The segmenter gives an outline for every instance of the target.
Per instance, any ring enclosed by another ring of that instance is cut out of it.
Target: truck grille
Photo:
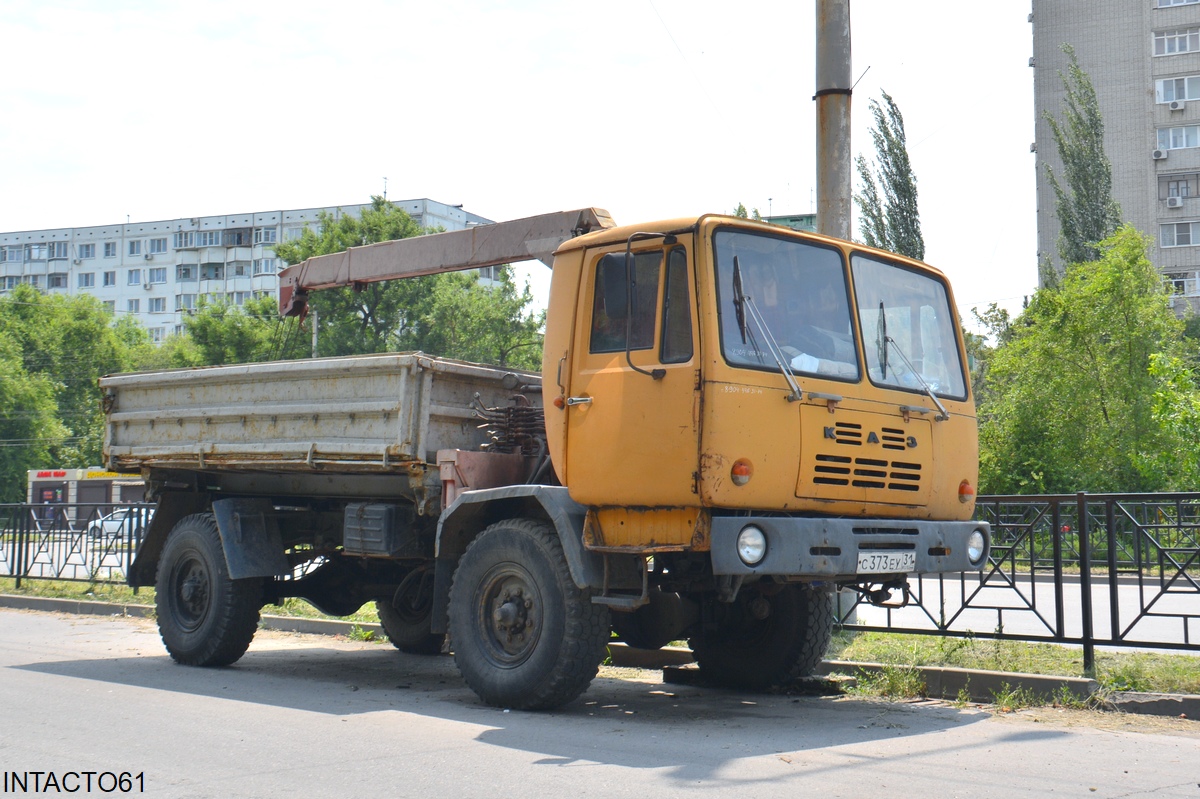
[[[816,454],[813,482],[819,485],[842,486],[915,492],[920,491],[921,465],[916,463],[869,458],[858,458],[829,454]]]

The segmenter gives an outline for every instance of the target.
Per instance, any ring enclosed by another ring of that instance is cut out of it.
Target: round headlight
[[[970,562],[977,565],[982,559],[986,551],[986,541],[982,532],[978,530],[974,530],[970,535],[967,541],[967,552]]]
[[[764,532],[756,526],[748,525],[739,532],[737,539],[737,551],[740,558],[747,566],[754,566],[760,563],[765,556],[767,548],[767,540]]]

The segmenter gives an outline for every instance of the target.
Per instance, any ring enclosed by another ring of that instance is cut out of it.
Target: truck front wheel
[[[263,579],[259,578],[233,580],[229,576],[219,533],[212,513],[188,515],[177,523],[168,537],[159,560],[155,584],[157,620],[162,640],[170,656],[180,664],[198,666],[225,666],[237,661],[246,651],[255,633],[263,600]]]
[[[495,523],[480,533],[463,554],[453,578],[449,607],[450,640],[457,666],[464,679],[483,701],[496,707],[536,710],[556,708],[572,700],[587,688],[605,654],[610,629],[608,608],[592,603],[590,592],[578,589],[571,577],[557,532],[547,523],[526,518]]]
[[[710,620],[690,641],[694,656],[702,675],[715,684],[738,689],[763,690],[811,674],[823,658],[830,642],[833,620],[832,594],[830,590],[809,585],[786,584],[773,591],[743,590],[731,606],[712,602],[715,619]]]

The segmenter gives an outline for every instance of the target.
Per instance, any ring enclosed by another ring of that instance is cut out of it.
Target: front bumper
[[[990,544],[990,524],[976,521],[931,521],[765,516],[713,517],[711,532],[711,556],[713,573],[719,575],[778,575],[804,577],[843,578],[858,576],[857,565],[861,553],[915,551],[915,573],[979,571],[987,561]],[[751,524],[762,530],[767,538],[766,554],[758,564],[748,567],[737,554],[737,536],[744,527]],[[981,531],[987,545],[978,563],[972,563],[967,556],[967,538],[976,530]]]

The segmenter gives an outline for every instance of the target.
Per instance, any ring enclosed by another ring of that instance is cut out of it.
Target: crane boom
[[[565,241],[593,230],[614,227],[614,222],[606,211],[595,207],[540,215],[448,232],[371,244],[331,254],[316,256],[286,268],[279,273],[280,316],[302,316],[306,313],[308,291],[470,269],[535,259],[550,265],[553,252]]]

